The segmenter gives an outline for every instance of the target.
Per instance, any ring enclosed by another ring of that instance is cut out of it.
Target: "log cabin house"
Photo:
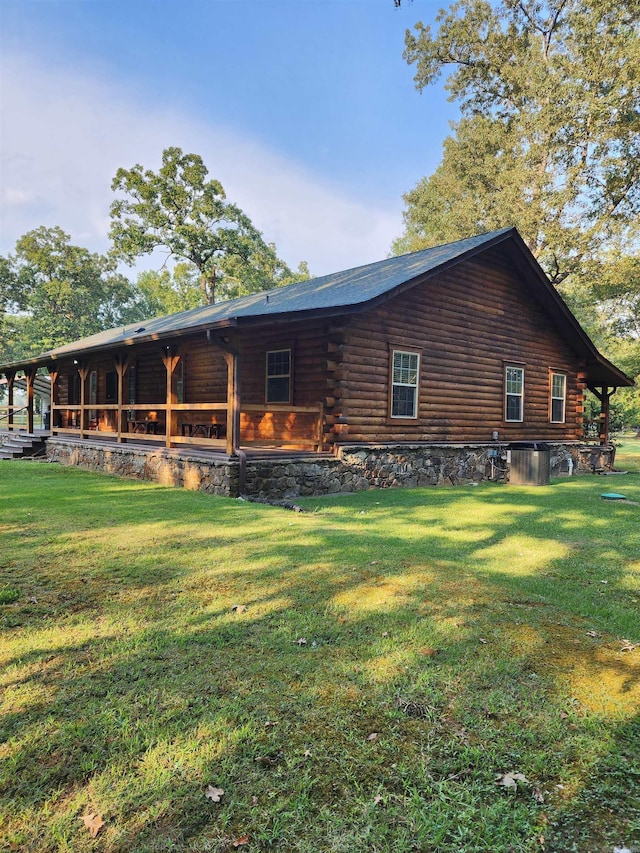
[[[9,386],[9,421],[12,382],[24,372],[28,386],[38,369],[46,368],[51,376],[50,435],[81,442],[101,440],[207,451],[234,457],[251,447],[303,449],[336,453],[346,445],[480,444],[537,440],[564,444],[583,441],[584,392],[589,387],[602,403],[600,442],[607,443],[609,398],[616,388],[634,382],[598,352],[513,227],[268,291],[98,333],[22,362],[0,366]]]

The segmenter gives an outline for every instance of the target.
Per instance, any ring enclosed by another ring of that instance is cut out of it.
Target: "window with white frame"
[[[408,418],[413,419],[417,418],[418,408],[419,353],[392,350],[392,377],[391,418]]]
[[[552,423],[565,423],[566,394],[566,375],[561,373],[551,372],[551,388],[550,419]]]
[[[267,403],[291,403],[291,349],[283,349],[285,350],[269,351],[266,355],[266,382],[265,397]]]
[[[510,422],[523,422],[524,375],[524,368],[510,365],[505,365],[505,421]]]

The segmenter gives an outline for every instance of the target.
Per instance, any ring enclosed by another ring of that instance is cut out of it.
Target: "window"
[[[523,422],[524,368],[506,365],[505,370],[505,420],[509,422]]]
[[[136,404],[137,400],[137,387],[136,366],[132,365],[128,368],[127,375],[127,402],[130,404]]]
[[[94,370],[89,373],[89,405],[94,406],[97,404],[97,371]],[[97,412],[95,408],[89,409],[89,420],[96,420],[97,416]]]
[[[81,389],[80,387],[81,383],[79,374],[76,372],[68,376],[68,399],[69,405],[76,405],[80,404],[81,394]]]
[[[137,401],[137,370],[135,365],[130,365],[126,374],[127,381],[126,400],[128,404],[135,405]],[[127,421],[135,421],[135,410],[128,410],[127,417]]]
[[[266,403],[289,403],[291,399],[291,349],[266,352]]]
[[[566,375],[559,373],[551,372],[551,392],[550,419],[552,423],[565,423],[566,381]]]
[[[107,371],[105,375],[105,401],[108,403],[113,403],[117,402],[118,380],[116,371]]]
[[[185,369],[184,358],[181,359],[176,369],[175,375],[176,377],[175,381],[176,401],[179,405],[185,402],[184,395],[185,373]]]
[[[419,354],[395,350],[392,353],[392,379],[391,418],[417,418],[418,379],[419,373]]]

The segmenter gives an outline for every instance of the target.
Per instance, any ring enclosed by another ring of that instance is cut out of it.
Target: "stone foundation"
[[[489,480],[508,481],[507,445],[488,444],[412,445],[354,445],[340,447],[337,456],[320,455],[316,457],[277,456],[248,459],[242,493],[249,497],[278,500],[310,496],[353,492],[371,488],[412,487],[455,485]],[[239,496],[241,472],[239,459],[218,454],[151,447],[144,448],[62,438],[50,438],[47,442],[47,459],[82,468],[230,497]],[[577,444],[550,444],[551,477],[568,476],[613,468],[614,448]]]
[[[47,457],[49,461],[120,476],[156,482],[164,485],[180,487],[228,497],[237,497],[239,490],[239,461],[225,456],[217,458],[211,454],[169,451],[163,448],[135,448],[125,445],[108,444],[97,441],[74,441],[66,439],[49,438],[47,442]]]

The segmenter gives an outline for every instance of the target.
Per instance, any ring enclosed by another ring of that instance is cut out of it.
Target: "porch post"
[[[590,389],[600,402],[601,409],[599,418],[600,422],[599,435],[600,445],[605,445],[609,443],[610,420],[610,399],[618,388],[612,388],[610,392],[608,386],[603,386],[599,389],[590,385]]]
[[[27,395],[27,430],[29,433],[33,433],[34,427],[34,384],[35,376],[37,372],[37,368],[32,368],[25,371]]]
[[[241,403],[240,386],[240,357],[238,352],[223,350],[227,368],[228,379],[227,388],[227,426],[226,449],[227,454],[231,456],[237,455],[237,450],[240,443],[240,407]]]
[[[177,415],[173,414],[172,405],[176,402],[176,395],[173,380],[173,373],[180,360],[180,356],[176,354],[172,347],[167,347],[163,352],[163,360],[166,370],[166,429],[165,444],[167,448],[171,447],[171,436],[177,432]]]
[[[49,419],[49,431],[53,433],[54,424],[56,399],[58,372],[57,367],[48,367],[50,379],[50,396]]]
[[[80,414],[80,437],[82,440],[85,436],[86,424],[86,411],[85,407],[86,403],[86,381],[89,371],[87,367],[80,365],[78,367],[78,372],[80,376],[80,407],[81,405]]]
[[[118,355],[114,360],[117,377],[117,412],[116,416],[117,420],[117,427],[116,431],[117,435],[117,443],[122,443],[123,412],[124,376],[128,368],[129,363],[128,358]]]
[[[14,408],[14,389],[15,371],[6,371],[8,398],[8,418],[7,422],[8,430],[11,431],[13,427],[14,421],[13,406]]]
[[[600,422],[600,444],[605,445],[609,443],[610,419],[610,398],[616,389],[614,389],[610,394],[608,387],[604,386],[602,390]]]

